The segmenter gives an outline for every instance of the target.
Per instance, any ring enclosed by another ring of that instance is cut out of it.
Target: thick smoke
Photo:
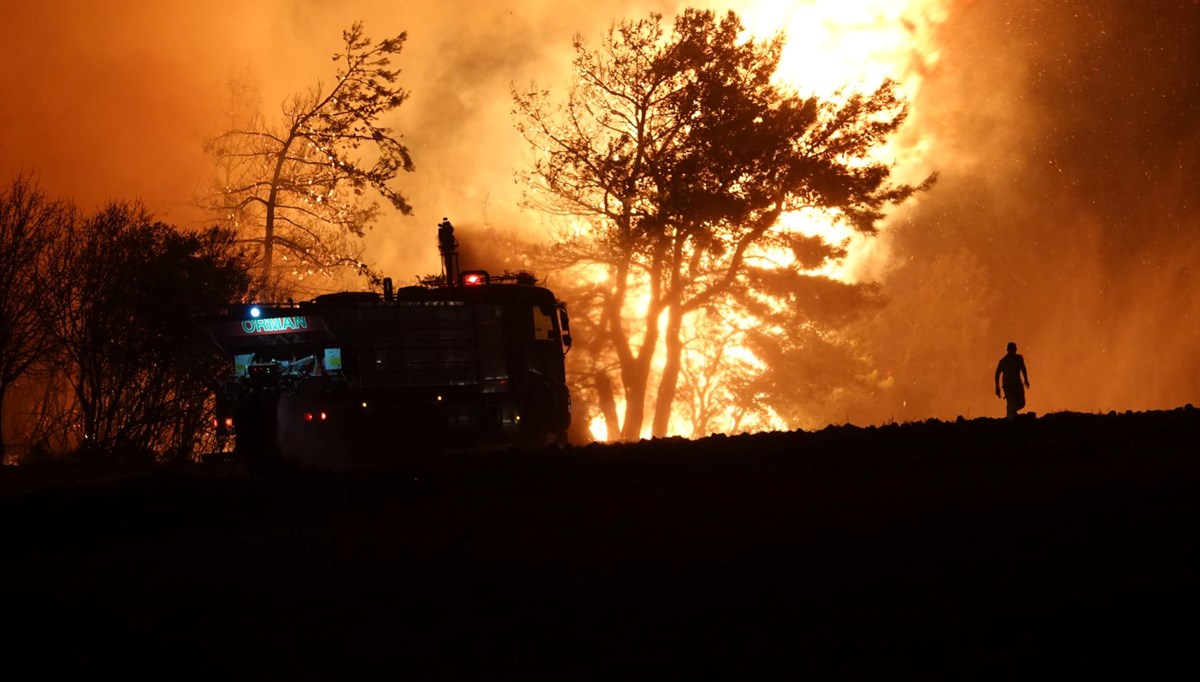
[[[0,42],[4,64],[0,76],[0,172],[5,182],[16,173],[36,173],[45,192],[74,200],[87,211],[110,199],[142,199],[161,217],[175,221],[189,214],[188,203],[206,168],[200,144],[220,114],[224,85],[236,65],[249,63],[272,41],[273,23],[254,3],[219,2],[195,3],[122,2],[90,3],[55,0],[38,3],[3,3],[0,7]]]
[[[939,185],[899,217],[889,235],[890,264],[896,268],[885,282],[894,303],[873,345],[897,383],[884,404],[866,408],[863,418],[900,420],[1004,413],[992,392],[992,372],[1008,341],[1016,341],[1031,370],[1031,411],[1149,409],[1181,405],[1200,397],[1200,311],[1196,282],[1200,267],[1198,199],[1200,192],[1200,6],[1195,3],[1114,1],[1076,3],[1011,0],[962,5],[941,28],[941,57],[914,106],[915,124],[933,142],[926,158],[942,172]]]
[[[0,71],[0,178],[23,172],[36,172],[44,191],[71,198],[87,210],[112,198],[141,198],[160,218],[186,226],[205,220],[192,204],[212,169],[202,150],[203,140],[229,126],[230,81],[248,81],[258,92],[269,118],[288,95],[334,77],[331,55],[341,49],[341,31],[360,18],[374,40],[407,31],[408,39],[399,60],[400,83],[411,95],[391,123],[411,150],[417,170],[397,182],[414,207],[414,216],[387,215],[368,237],[368,260],[398,280],[438,270],[434,237],[437,223],[446,216],[466,232],[485,224],[513,230],[537,220],[520,210],[512,173],[522,161],[523,144],[513,127],[509,88],[534,82],[560,89],[570,68],[572,35],[592,37],[616,20],[673,7],[674,2],[628,1],[572,6],[568,13],[557,2],[483,3],[461,0],[432,3],[341,0],[336,2],[197,0],[166,3],[150,0],[97,3],[53,0],[39,3],[4,3],[0,8],[0,38],[6,67]]]

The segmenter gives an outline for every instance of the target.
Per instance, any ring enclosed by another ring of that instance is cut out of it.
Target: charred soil
[[[247,471],[229,465],[130,471],[0,470],[0,591],[7,634],[0,647],[8,664],[26,663],[39,676],[106,674],[159,679],[356,679],[379,675],[417,679],[752,679],[796,675],[1021,678],[1178,672],[1193,669],[1200,590],[1200,412],[1190,406],[1175,410],[1101,415],[1060,413],[1009,421],[982,419],[607,445],[464,454],[418,459],[385,472]]]

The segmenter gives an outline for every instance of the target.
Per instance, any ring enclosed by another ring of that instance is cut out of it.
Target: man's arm
[[[1020,368],[1020,375],[1024,381],[1024,385],[1027,389],[1030,386],[1027,369],[1024,361],[1022,357]]]
[[[995,390],[997,397],[1001,397],[1000,383],[1000,379],[1003,362],[1003,360],[998,364],[994,376]]]

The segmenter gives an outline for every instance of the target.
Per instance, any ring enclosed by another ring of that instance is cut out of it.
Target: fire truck
[[[457,448],[470,449],[493,446],[541,447],[565,441],[571,417],[571,397],[565,381],[565,356],[572,343],[566,305],[528,273],[491,274],[481,270],[459,271],[457,245],[449,220],[438,226],[443,274],[418,285],[394,288],[390,278],[379,279],[383,291],[346,291],[318,296],[306,302],[278,304],[239,304],[204,323],[209,334],[230,362],[230,374],[214,386],[218,448],[234,457],[266,454],[299,463],[335,468],[380,464]]]

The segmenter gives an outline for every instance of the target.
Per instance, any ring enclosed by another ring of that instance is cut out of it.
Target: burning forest
[[[301,94],[332,92],[343,73],[329,55],[348,54],[338,36],[354,26],[387,47],[390,106],[381,106],[363,141],[390,140],[388,149],[350,146],[341,157],[315,133],[306,138],[331,166],[357,159],[375,173],[320,186],[321,208],[291,203],[298,228],[311,219],[336,228],[295,243],[301,255],[323,249],[349,268],[336,277],[288,282],[298,265],[272,285],[279,296],[371,286],[360,274],[417,277],[438,261],[426,233],[445,215],[456,216],[466,267],[535,269],[571,306],[577,330],[567,370],[576,402],[572,441],[615,440],[1004,415],[989,378],[1007,342],[1018,341],[1032,373],[1027,409],[1037,412],[1163,409],[1194,401],[1200,380],[1200,320],[1195,289],[1200,86],[1195,53],[1200,10],[1194,3],[1103,1],[1081,7],[1031,0],[636,2],[632,0],[564,14],[547,2],[481,9],[464,2],[421,8],[350,1],[315,5],[288,3],[131,3],[101,8],[63,1],[4,7],[0,24],[9,67],[0,77],[9,96],[0,105],[0,174],[33,174],[42,190],[89,210],[107,201],[139,198],[155,217],[189,231],[228,219],[203,209],[221,169],[204,145],[257,116],[266,132]],[[594,113],[601,102],[583,100],[622,54],[662,75],[674,109],[694,143],[663,166],[623,177],[642,199],[577,175],[574,198],[564,193],[567,167],[546,165],[552,144],[571,123],[617,133],[596,149],[613,166],[631,135],[614,117],[630,113],[608,101],[608,118],[562,117],[574,101]],[[845,169],[830,185],[811,172],[789,193],[756,195],[785,163],[768,146],[776,143]],[[598,248],[620,243],[620,216],[604,206],[624,198],[629,233],[658,234],[658,240],[626,241],[623,259],[597,258]],[[20,386],[5,404],[5,431],[22,429]],[[714,86],[738,80],[755,97],[736,102]],[[755,136],[776,123],[791,132],[773,142]],[[257,229],[263,215],[246,214],[238,230]]]
[[[695,0],[623,0],[596,4],[262,0],[45,1],[0,3],[0,461],[0,514],[6,662],[44,677],[250,678],[611,679],[905,678],[1171,677],[1193,666],[1200,590],[1199,498],[1200,256],[1200,3],[1159,0]]]

